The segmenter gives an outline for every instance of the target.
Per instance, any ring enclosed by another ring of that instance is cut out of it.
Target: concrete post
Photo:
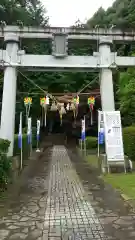
[[[112,70],[108,68],[102,68],[100,71],[100,90],[102,107],[102,111],[114,111],[115,109],[114,94],[113,87],[113,83]],[[101,39],[99,43],[99,44],[100,64],[106,66],[110,66],[111,64],[111,51],[110,46],[112,43],[113,42],[106,37],[105,37]]]
[[[5,68],[4,73],[4,78],[3,93],[2,104],[1,119],[0,138],[9,140],[11,142],[8,153],[8,156],[13,156],[14,135],[15,119],[16,99],[16,88],[17,74],[16,67],[9,66]],[[6,36],[5,34],[6,51],[7,60],[8,62],[17,63],[17,54],[19,46],[18,43],[19,40],[17,36],[13,34],[7,34]]]

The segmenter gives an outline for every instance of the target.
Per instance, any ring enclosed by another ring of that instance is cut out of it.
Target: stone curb
[[[131,203],[130,201],[131,199],[131,201],[134,200],[125,194],[120,194],[121,198],[132,208],[135,210],[135,204]]]

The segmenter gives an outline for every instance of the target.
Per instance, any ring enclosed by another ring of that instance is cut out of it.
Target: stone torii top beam
[[[25,38],[52,39],[54,34],[59,33],[61,33],[66,34],[68,39],[75,39],[92,40],[96,41],[104,36],[109,36],[112,41],[117,41],[128,42],[135,41],[135,31],[133,30],[129,30],[123,31],[119,29],[113,28],[114,29],[104,28],[95,28],[91,29],[77,28],[68,28],[58,27],[60,28],[54,27],[29,27],[9,26],[1,27],[0,30],[0,38],[4,38],[6,33],[12,33],[16,34],[19,38]]]

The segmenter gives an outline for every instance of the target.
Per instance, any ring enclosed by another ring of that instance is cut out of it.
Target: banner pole
[[[86,120],[85,119],[85,115],[84,118],[84,122],[85,130],[84,143],[84,154],[86,157],[86,125],[85,127],[86,123],[85,125]]]
[[[20,155],[21,153],[20,158],[20,167],[22,171],[23,159],[23,155],[22,142],[22,111],[20,114],[20,128],[21,142],[21,148],[20,152],[21,150]]]
[[[99,128],[100,120],[100,116],[99,118],[100,112],[98,109],[98,157],[99,159],[100,152],[99,139],[99,130],[100,126]]]
[[[40,120],[37,120],[37,147],[36,152],[40,152],[39,146],[39,142],[40,130]]]

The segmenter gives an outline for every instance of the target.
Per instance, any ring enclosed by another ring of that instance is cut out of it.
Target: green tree
[[[131,125],[135,123],[135,70],[131,68],[130,68],[125,72],[120,74],[119,85],[118,93],[120,106],[120,110],[122,115],[123,120],[123,124],[126,125]]]

